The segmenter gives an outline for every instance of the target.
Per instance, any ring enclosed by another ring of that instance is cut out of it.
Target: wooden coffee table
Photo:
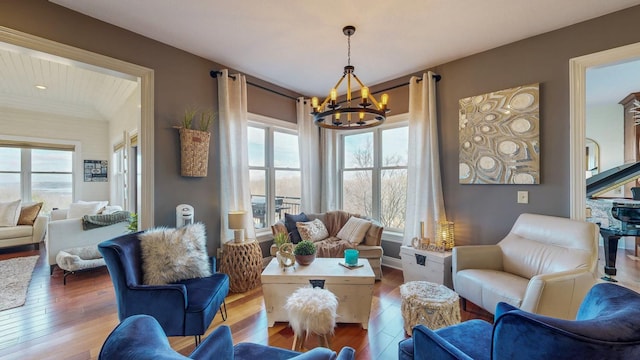
[[[338,299],[337,322],[342,323],[360,323],[364,329],[368,328],[375,277],[374,273],[367,259],[358,259],[364,266],[352,269],[345,268],[338,263],[344,260],[340,258],[316,258],[312,264],[305,266],[295,265],[295,269],[291,268],[281,269],[275,257],[263,271],[261,276],[268,326],[272,327],[275,322],[289,322],[288,317],[284,307],[287,297],[300,287],[310,286],[310,280],[317,280],[324,281],[324,287],[336,295]]]

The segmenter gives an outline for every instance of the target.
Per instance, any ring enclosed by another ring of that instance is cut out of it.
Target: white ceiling
[[[138,86],[137,79],[110,71],[43,53],[0,42],[0,102],[0,107],[5,107],[81,118],[89,120],[110,121]],[[37,89],[36,85],[46,86],[45,90]]]
[[[165,0],[50,0],[55,3],[211,60],[308,96],[323,96],[338,79],[346,62],[346,39],[341,30],[346,25],[354,25],[358,29],[352,37],[352,63],[356,68],[356,73],[365,84],[373,85],[453,60],[639,4],[640,0],[457,0],[336,0],[314,1],[288,0],[247,0],[239,1],[217,0],[191,0],[187,1]]]

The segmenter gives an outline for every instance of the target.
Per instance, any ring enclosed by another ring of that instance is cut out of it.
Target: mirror
[[[589,138],[585,138],[585,153],[586,179],[600,172],[600,149],[598,143],[593,140]]]

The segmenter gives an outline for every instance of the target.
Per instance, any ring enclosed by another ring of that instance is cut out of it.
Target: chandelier
[[[331,90],[328,95],[321,104],[316,96],[311,99],[312,113],[315,124],[323,128],[344,130],[368,128],[380,125],[386,120],[386,113],[390,111],[387,107],[389,96],[386,94],[381,95],[380,102],[369,92],[369,88],[364,85],[354,73],[354,66],[351,65],[351,44],[350,39],[356,30],[354,26],[344,26],[343,33],[347,36],[348,48],[348,63],[344,68],[344,72],[342,76]],[[337,101],[338,89],[346,78],[346,106],[341,106]],[[352,95],[352,83],[355,81],[360,87],[360,99],[356,105]]]

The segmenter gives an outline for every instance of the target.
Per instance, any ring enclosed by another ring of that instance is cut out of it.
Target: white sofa
[[[596,282],[596,271],[598,252],[598,226],[592,223],[551,216],[531,214],[521,214],[507,236],[495,245],[458,246],[453,249],[452,262],[452,270],[454,289],[463,299],[463,308],[468,300],[494,314],[497,303],[503,301],[526,311],[553,317],[567,319],[575,319],[577,311],[585,295]]]
[[[45,215],[38,215],[33,225],[18,225],[14,226],[0,227],[0,248],[11,247],[15,246],[33,244],[36,250],[39,249],[39,244],[43,239],[47,229],[48,217]]]
[[[52,210],[50,221],[48,225],[48,235],[45,243],[47,251],[48,263],[50,266],[50,272],[53,273],[54,266],[57,265],[56,257],[59,251],[74,248],[96,245],[101,242],[128,233],[129,222],[122,222],[106,226],[99,227],[88,230],[83,230],[82,218],[77,218],[67,219],[67,209]]]

